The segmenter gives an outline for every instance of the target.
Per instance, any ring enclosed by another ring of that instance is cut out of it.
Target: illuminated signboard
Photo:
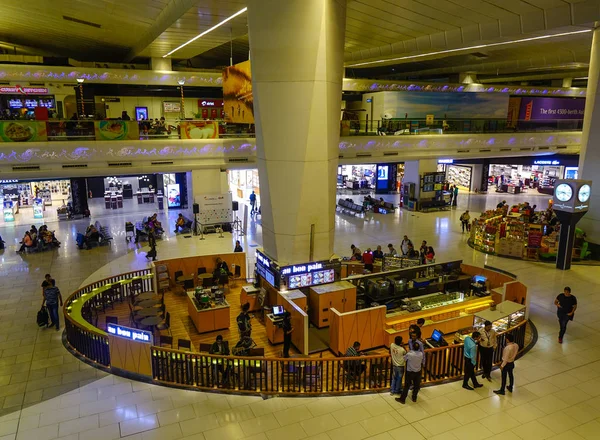
[[[555,166],[560,165],[560,161],[558,160],[534,160],[534,165],[553,165]]]
[[[453,164],[453,159],[438,159],[438,164]]]
[[[201,99],[203,100],[198,100],[198,106],[201,107],[222,107],[224,106],[224,102],[223,100],[215,99]]]
[[[0,94],[21,94],[25,95],[40,94],[48,94],[49,92],[48,88],[38,87],[23,87],[19,85],[14,86],[4,86],[0,87]]]
[[[324,261],[320,262],[314,262],[281,267],[281,274],[282,278],[286,279],[288,288],[292,289],[330,283],[335,281],[336,272],[335,267],[340,263],[331,263],[328,261]]]
[[[107,332],[112,335],[125,339],[133,341],[137,341],[152,344],[153,342],[152,332],[122,326],[110,323],[107,323]]]
[[[261,252],[257,250],[256,253],[256,272],[262,277],[270,284],[276,288],[279,288],[280,284],[280,277],[275,268],[271,259]]]

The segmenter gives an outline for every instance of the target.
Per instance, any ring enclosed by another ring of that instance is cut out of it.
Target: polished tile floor
[[[40,284],[45,273],[50,272],[65,295],[82,284],[113,274],[148,266],[144,254],[147,248],[125,242],[124,223],[132,214],[98,215],[98,219],[113,231],[113,245],[81,252],[74,246],[76,231],[84,229],[89,220],[49,223],[63,244],[60,249],[40,254],[18,255],[14,250],[24,228],[0,225],[0,233],[9,246],[0,257],[0,440],[107,440],[125,438],[137,440],[186,438],[197,440],[248,439],[318,439],[322,440],[385,439],[599,439],[600,431],[600,298],[597,294],[600,268],[577,266],[567,272],[558,271],[551,265],[510,260],[479,254],[468,247],[458,219],[464,208],[476,212],[495,206],[501,199],[528,200],[543,207],[547,196],[465,195],[459,196],[459,208],[448,212],[421,214],[403,211],[390,215],[371,215],[361,219],[336,214],[335,253],[347,256],[353,243],[363,248],[399,242],[405,233],[416,243],[426,239],[436,250],[438,259],[457,259],[480,266],[486,264],[508,270],[529,286],[531,297],[531,317],[541,335],[535,348],[516,363],[516,392],[501,398],[493,394],[500,380],[496,371],[493,382],[476,391],[465,391],[456,383],[425,388],[419,395],[419,402],[400,405],[386,394],[314,398],[270,398],[231,396],[176,390],[134,382],[97,371],[78,361],[62,347],[59,331],[38,329],[34,320],[41,303]],[[158,246],[159,259],[194,253],[212,253],[230,250],[236,237],[226,234],[224,238],[213,235],[205,239],[176,237],[170,232]],[[552,299],[568,284],[579,299],[579,310],[562,346],[556,342],[558,328]],[[246,251],[261,243],[260,225],[251,220],[247,236],[239,237]],[[175,215],[160,214],[161,220],[172,227]],[[398,196],[386,196],[391,202]]]

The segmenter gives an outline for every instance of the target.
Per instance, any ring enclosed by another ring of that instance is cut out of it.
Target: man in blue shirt
[[[477,343],[480,338],[480,333],[476,331],[470,336],[466,336],[464,343],[464,373],[463,388],[470,390],[481,387],[484,385],[478,383],[475,373],[475,368],[477,360]],[[468,385],[469,378],[473,382],[473,387]]]
[[[62,306],[63,302],[61,294],[59,289],[55,286],[45,287],[44,294],[44,298],[42,306],[46,305],[51,319],[51,325],[49,326],[55,325],[57,332],[60,328],[59,324],[59,320],[58,305]]]
[[[417,401],[417,397],[420,387],[421,377],[421,373],[423,362],[423,354],[421,351],[421,345],[419,342],[413,341],[411,351],[404,356],[406,364],[405,382],[401,397],[394,400],[404,404],[410,388],[413,387],[412,399],[413,403]]]

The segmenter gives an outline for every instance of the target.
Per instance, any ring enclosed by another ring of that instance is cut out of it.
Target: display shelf
[[[475,327],[483,327],[486,321],[492,322],[492,328],[497,332],[503,332],[525,320],[525,312],[526,306],[512,301],[502,301],[493,311],[491,308],[481,311],[475,313],[474,323]]]

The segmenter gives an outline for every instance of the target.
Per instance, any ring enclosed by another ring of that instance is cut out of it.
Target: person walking
[[[253,190],[251,194],[249,197],[251,208],[251,215],[253,215],[256,211],[256,195],[254,191]]]
[[[291,316],[290,312],[285,311],[283,318],[282,329],[284,334],[284,338],[283,357],[285,358],[289,358],[289,351],[291,346],[292,338],[292,334],[294,330],[291,321]]]
[[[493,354],[497,346],[497,335],[495,331],[492,327],[492,323],[486,320],[482,331],[480,332],[479,349],[480,358],[483,371],[482,379],[484,378],[491,382],[491,374],[493,359]]]
[[[44,297],[42,307],[46,306],[48,310],[50,316],[51,322],[50,326],[55,326],[57,331],[60,330],[59,315],[58,307],[63,305],[63,301],[60,290],[54,285],[45,288],[44,293]]]
[[[577,300],[575,296],[571,294],[571,287],[565,287],[563,292],[557,296],[554,303],[557,307],[557,313],[560,329],[558,338],[558,342],[562,344],[567,327],[568,322],[573,320],[575,312],[577,308]]]
[[[421,377],[421,373],[423,362],[423,354],[421,351],[421,344],[418,342],[413,342],[411,351],[404,356],[406,371],[406,377],[404,386],[401,397],[394,399],[402,404],[405,404],[406,398],[412,385],[413,392],[412,393],[412,401],[416,402],[420,387]]]
[[[56,282],[55,281],[51,276],[50,274],[46,274],[45,277],[45,278],[41,285],[42,291],[42,296],[44,299],[44,293],[46,289],[46,288],[50,287],[55,286]]]
[[[449,205],[452,206],[453,202],[454,193],[454,189],[453,185],[450,185],[448,190],[449,194]]]
[[[507,334],[506,337],[507,343],[503,350],[501,367],[502,375],[502,382],[500,390],[495,390],[494,393],[501,395],[505,395],[505,388],[512,393],[514,384],[514,363],[520,347],[514,341],[514,336],[511,334]],[[510,381],[510,385],[506,386],[507,375]]]
[[[400,396],[402,389],[402,381],[404,374],[406,362],[404,357],[407,353],[405,349],[402,346],[403,337],[397,335],[394,342],[390,346],[390,352],[393,370],[390,391],[390,396]]]
[[[467,233],[469,231],[469,227],[470,217],[469,210],[466,210],[460,217],[460,219],[462,227],[462,233],[466,232],[465,231],[466,229]]]
[[[453,195],[453,206],[457,206],[457,197],[459,190],[457,185],[454,186]]]
[[[462,387],[469,390],[481,387],[484,385],[478,383],[475,373],[475,368],[477,360],[477,344],[480,338],[480,333],[476,331],[471,334],[473,335],[465,337],[464,346],[464,378]],[[473,382],[473,387],[469,386],[469,379]]]

